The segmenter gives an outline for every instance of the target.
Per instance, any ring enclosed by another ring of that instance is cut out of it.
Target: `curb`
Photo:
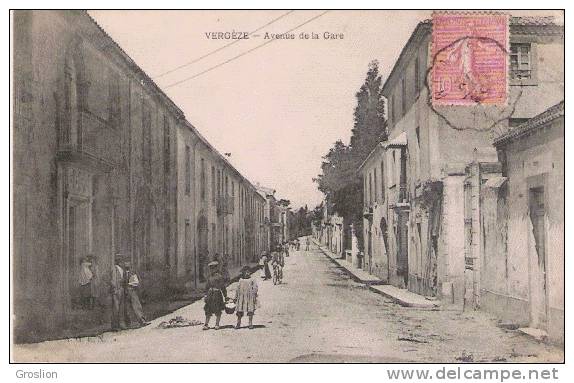
[[[383,296],[404,307],[437,310],[441,305],[434,303],[430,302],[427,304],[416,303],[407,301],[376,288],[373,286],[386,285],[381,281],[367,281],[363,280],[359,277],[354,274],[349,270],[338,262],[337,258],[330,256],[324,248],[318,243],[313,239],[313,241],[315,244],[324,255],[335,264],[345,271],[348,276],[353,280],[357,282],[361,283],[367,286],[370,291],[378,294]]]
[[[428,304],[421,304],[417,303],[409,302],[397,297],[383,291],[377,289],[371,286],[368,286],[370,290],[389,299],[398,304],[404,307],[414,308],[427,309],[439,309],[440,305],[430,302],[430,300]]]

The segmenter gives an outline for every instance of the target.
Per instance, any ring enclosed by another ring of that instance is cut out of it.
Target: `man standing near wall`
[[[139,324],[143,327],[149,324],[145,318],[140,300],[138,295],[139,283],[139,279],[136,273],[131,270],[131,263],[126,261],[124,264],[124,279],[123,279],[125,295],[126,314],[126,321],[128,320],[127,305],[129,305],[134,313]]]
[[[123,283],[124,279],[124,271],[121,265],[122,261],[121,254],[115,254],[115,263],[112,268],[112,272],[110,284],[110,292],[112,299],[112,308],[111,325],[112,331],[117,331],[126,327],[121,327],[121,314],[123,311],[124,289]]]

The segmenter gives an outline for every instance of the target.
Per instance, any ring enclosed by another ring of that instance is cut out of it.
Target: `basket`
[[[236,305],[234,301],[232,300],[228,300],[225,304],[225,312],[228,314],[232,314],[234,313],[236,309]]]

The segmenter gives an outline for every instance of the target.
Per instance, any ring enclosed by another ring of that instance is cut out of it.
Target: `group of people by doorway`
[[[110,292],[112,300],[112,313],[111,322],[112,331],[116,331],[129,327],[131,323],[130,315],[130,310],[141,328],[142,327],[150,324],[145,318],[139,296],[140,281],[137,274],[132,269],[131,261],[124,260],[121,254],[117,254],[115,258],[115,264],[112,269],[112,274],[110,282]]]
[[[132,269],[131,261],[125,259],[121,254],[116,254],[114,263],[109,278],[109,292],[111,299],[111,327],[112,331],[116,331],[130,327],[132,321],[130,317],[134,317],[139,326],[145,326],[149,324],[144,315],[139,295],[140,282],[137,274]],[[78,303],[75,307],[85,310],[94,310],[99,301],[100,283],[101,276],[96,262],[96,258],[92,255],[87,255],[81,259],[77,280],[78,286]]]

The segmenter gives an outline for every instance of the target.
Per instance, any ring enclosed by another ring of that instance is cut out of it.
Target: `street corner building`
[[[324,244],[343,242],[347,259],[353,265],[378,277],[380,281],[428,297],[436,297],[444,305],[456,305],[468,309],[484,309],[520,327],[532,328],[557,342],[564,342],[564,160],[564,27],[555,23],[551,17],[509,17],[508,74],[508,101],[503,105],[432,105],[430,93],[433,89],[429,79],[432,72],[432,20],[420,22],[404,47],[383,87],[383,93],[387,100],[388,139],[379,143],[359,167],[363,183],[363,245],[359,250],[354,230],[334,230],[338,223],[325,218],[320,227],[314,227],[315,237]]]
[[[207,263],[217,254],[227,258],[230,271],[256,263],[260,252],[268,249],[269,244],[264,234],[265,197],[207,142],[177,107],[85,11],[15,11],[13,15],[14,38],[13,169],[14,224],[13,251],[13,309],[15,342],[23,342],[53,338],[98,323],[109,322],[109,280],[116,253],[131,261],[142,282],[142,294],[150,301],[179,291],[204,286]],[[79,304],[80,294],[78,276],[81,259],[93,254],[98,272],[94,281],[99,310],[86,310]]]
[[[564,334],[564,200],[564,148],[564,100],[494,140],[501,165],[500,174],[496,175],[494,182],[487,180],[481,190],[482,204],[480,211],[481,228],[479,232],[488,248],[482,247],[478,256],[484,268],[480,288],[482,298],[481,305],[505,319],[526,327],[544,331],[551,340],[563,340]]]

